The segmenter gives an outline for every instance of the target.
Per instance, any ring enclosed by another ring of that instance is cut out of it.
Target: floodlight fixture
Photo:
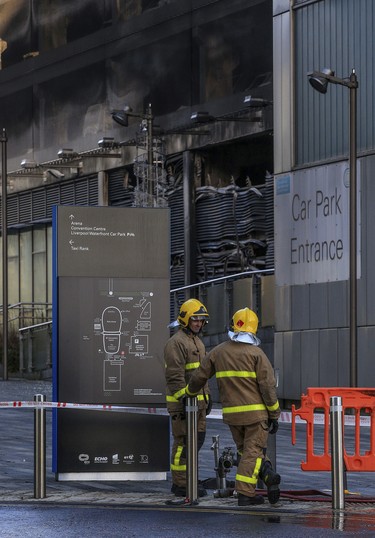
[[[34,169],[38,167],[38,164],[33,160],[23,159],[21,162],[21,168],[26,169]]]
[[[328,68],[324,68],[321,72],[315,72],[308,74],[310,85],[316,90],[320,93],[325,94],[327,91],[328,85],[329,79],[328,81],[327,75],[329,77],[334,76],[334,71]]]
[[[72,149],[70,148],[62,148],[64,149],[60,149],[57,154],[60,159],[74,159],[80,156],[79,155],[79,154]]]
[[[151,117],[151,104],[148,110],[145,114],[139,113],[135,113],[130,106],[126,104],[122,109],[115,109],[111,111],[111,115],[114,121],[120,125],[128,128],[129,121],[129,117],[135,117],[144,119],[148,119],[149,114]]]
[[[126,127],[128,126],[128,120],[129,114],[124,110],[111,110],[111,115],[114,121],[120,125]]]
[[[204,123],[215,121],[215,117],[211,115],[206,111],[197,111],[192,113],[191,118],[191,122],[199,124]]]
[[[344,86],[350,89],[356,90],[358,87],[358,82],[356,74],[353,68],[351,75],[347,78],[341,78],[337,77],[332,69],[328,68],[324,68],[320,71],[316,71],[310,72],[306,75],[309,77],[309,81],[312,87],[319,92],[323,94],[327,92],[328,87],[328,83],[331,83]]]
[[[98,141],[98,146],[101,148],[105,148],[109,149],[112,148],[117,147],[118,144],[115,141],[113,137],[104,137]]]
[[[246,95],[243,101],[243,104],[247,107],[259,108],[260,107],[264,107],[274,104],[270,101],[266,99],[257,97],[253,97],[252,95]]]
[[[191,122],[195,124],[201,124],[217,122],[239,122],[252,123],[261,122],[262,120],[261,118],[253,117],[248,117],[244,116],[242,111],[236,115],[232,114],[228,114],[220,116],[214,116],[210,114],[206,111],[197,111],[193,112],[190,118]]]

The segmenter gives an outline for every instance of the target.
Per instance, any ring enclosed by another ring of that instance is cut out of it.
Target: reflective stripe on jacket
[[[187,394],[194,395],[209,378],[216,375],[222,408],[224,422],[235,425],[244,425],[269,419],[277,419],[280,414],[280,410],[276,392],[276,384],[272,365],[263,351],[257,346],[246,343],[229,340],[217,346],[209,353],[202,362],[200,368],[196,370],[187,387]]]

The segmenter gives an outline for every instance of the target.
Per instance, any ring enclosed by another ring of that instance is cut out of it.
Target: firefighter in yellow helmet
[[[171,418],[171,426],[173,438],[173,444],[171,452],[171,465],[172,485],[171,492],[177,496],[186,497],[186,436],[187,432],[185,410],[185,388],[192,374],[199,365],[205,354],[205,346],[199,335],[209,317],[206,307],[197,299],[189,299],[181,305],[177,321],[172,325],[178,325],[179,329],[168,341],[164,349],[167,404],[168,411]],[[204,383],[197,393],[198,405],[198,450],[202,447],[205,438],[206,426],[206,414],[210,412],[211,403],[208,385]],[[199,483],[198,488],[198,496],[207,495],[204,487]]]
[[[193,396],[206,384],[208,379],[216,375],[224,422],[228,424],[239,455],[236,479],[236,488],[239,506],[262,504],[264,500],[263,496],[255,494],[258,477],[262,479],[267,488],[268,501],[272,504],[277,503],[280,495],[280,475],[275,472],[266,454],[268,435],[276,433],[280,412],[273,369],[269,360],[259,346],[260,341],[256,335],[258,324],[258,316],[248,308],[243,308],[233,315],[231,329],[228,333],[229,339],[211,350],[191,378],[186,389],[187,396]]]

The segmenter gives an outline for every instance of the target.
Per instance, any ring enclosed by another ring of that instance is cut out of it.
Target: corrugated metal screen
[[[308,82],[307,73],[327,67],[332,69],[337,77],[348,78],[354,67],[358,78],[357,104],[358,150],[369,150],[375,147],[375,117],[373,90],[375,83],[374,45],[373,30],[375,23],[375,4],[373,0],[329,0],[298,7],[295,12],[296,20],[296,41],[295,45],[296,65],[296,165],[305,164],[336,157],[345,157],[348,153],[349,131],[349,89],[339,85],[329,84],[327,94],[321,94],[314,90]]]
[[[20,227],[29,225],[40,221],[50,221],[52,218],[52,209],[53,205],[98,205],[98,185],[97,174],[77,180],[67,181],[49,185],[29,191],[19,193],[15,193],[8,196],[7,207],[7,221],[9,227]],[[1,219],[1,207],[0,209],[0,221]]]

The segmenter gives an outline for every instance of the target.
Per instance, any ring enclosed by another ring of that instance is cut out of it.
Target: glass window
[[[32,302],[32,230],[28,230],[20,233],[20,302],[28,303]]]
[[[18,233],[14,234],[9,234],[8,237],[8,303],[14,304],[19,302],[19,248]]]
[[[47,301],[47,297],[46,293],[47,289],[46,280],[46,233],[45,228],[39,229],[33,229],[33,292],[34,290],[33,302],[38,303],[43,303]]]

